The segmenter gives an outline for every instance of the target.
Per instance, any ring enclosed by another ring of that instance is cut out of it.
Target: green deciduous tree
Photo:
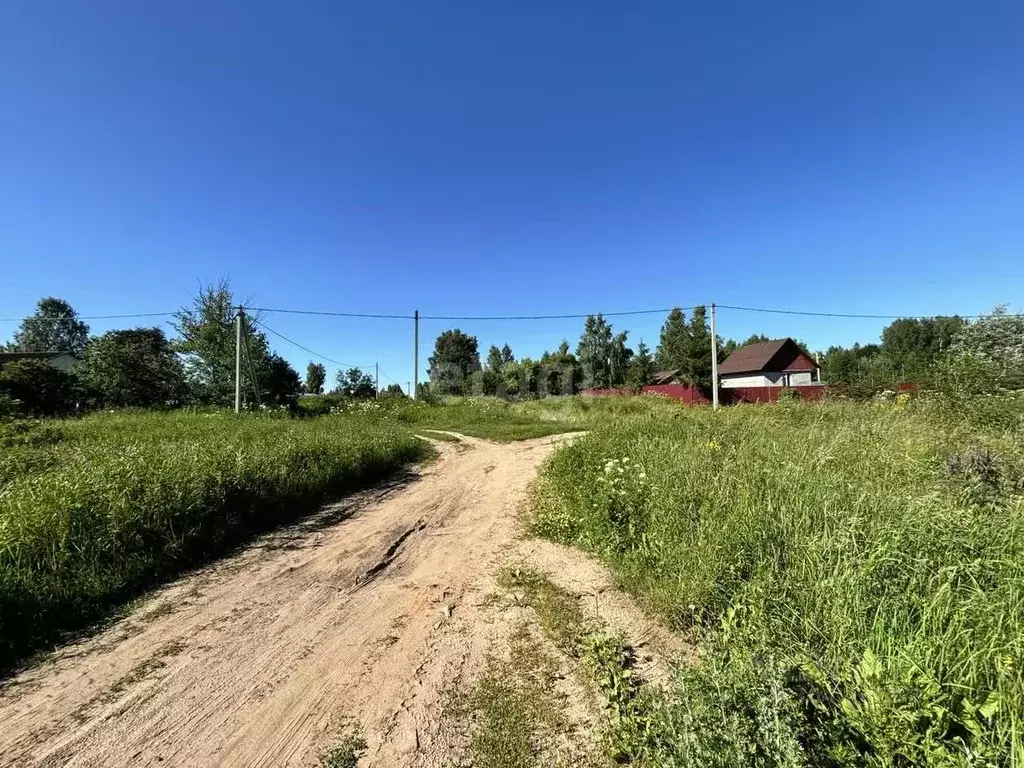
[[[180,337],[175,348],[183,355],[186,373],[193,395],[202,403],[228,405],[233,402],[235,375],[235,323],[236,309],[233,295],[227,282],[221,281],[216,284],[201,287],[191,306],[185,307],[175,314],[175,327]],[[243,338],[247,340],[247,345],[243,347],[243,396],[248,400],[253,393],[248,363],[250,359],[258,382],[264,382],[269,374],[270,358],[269,345],[264,334],[254,330],[253,318],[246,315],[243,325]]]
[[[273,353],[266,359],[266,364],[258,379],[261,389],[261,402],[265,405],[294,407],[302,388],[301,380],[298,372],[282,357]]]
[[[730,354],[740,347],[755,343],[760,343],[770,341],[769,337],[763,334],[754,333],[744,341],[740,342],[732,339],[727,340],[720,347],[720,360],[724,360]]]
[[[438,336],[435,343],[434,354],[428,358],[428,373],[431,389],[438,395],[462,394],[468,391],[469,379],[472,374],[481,369],[479,358],[477,338],[463,333],[459,328],[445,331]]]
[[[373,380],[369,374],[363,372],[358,366],[344,371],[338,371],[336,378],[337,388],[334,392],[356,399],[368,399],[374,397],[376,391]]]
[[[493,345],[489,347],[486,363],[486,367],[488,371],[495,372],[500,371],[504,361],[503,362],[501,351],[497,346]]]
[[[620,387],[626,385],[630,361],[634,352],[626,346],[628,332],[623,331],[613,337],[609,355],[609,369],[611,386]]]
[[[54,416],[72,413],[79,409],[83,396],[82,389],[75,374],[58,369],[41,360],[23,360],[4,364],[0,370],[0,397],[17,402],[17,410],[25,414],[37,416]]]
[[[584,331],[577,346],[576,355],[582,370],[582,385],[583,389],[596,388],[606,388],[611,386],[612,375],[610,362],[613,341],[611,325],[600,315],[586,317]]]
[[[991,314],[964,325],[958,330],[951,345],[952,351],[956,354],[972,357],[990,364],[997,370],[1001,371],[1001,386],[1017,388],[1024,387],[1024,316],[1007,313],[1006,306],[996,306]]]
[[[908,380],[915,380],[925,377],[938,356],[951,348],[954,338],[964,324],[962,317],[953,317],[911,318],[898,319],[886,327],[882,333],[881,354],[887,358],[892,369],[900,373],[901,377]]]
[[[85,350],[82,368],[82,379],[89,391],[102,405],[114,407],[168,405],[178,404],[186,399],[187,389],[183,367],[163,331],[156,327],[109,331],[93,340]]]
[[[569,343],[564,339],[554,353],[545,352],[542,356],[540,361],[542,382],[540,386],[542,394],[546,396],[565,395],[575,394],[581,386],[582,380],[582,370],[575,356],[570,350]]]
[[[326,369],[324,365],[319,363],[310,362],[307,366],[305,386],[308,393],[313,394],[322,394],[324,385],[326,381]]]
[[[21,325],[14,335],[12,341],[7,347],[9,351],[32,352],[65,351],[79,356],[87,345],[89,337],[89,326],[78,318],[77,313],[69,303],[59,298],[47,297],[39,300],[34,315],[22,321]]]

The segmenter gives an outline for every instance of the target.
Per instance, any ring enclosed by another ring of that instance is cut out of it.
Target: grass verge
[[[0,437],[0,668],[31,651],[104,615],[142,589],[214,557],[255,534],[309,512],[327,500],[383,478],[430,451],[403,428],[356,415],[299,420],[240,417],[225,413],[193,414],[107,413],[27,430],[24,425],[7,427]]]
[[[684,411],[672,417],[637,415],[614,423],[594,421],[590,434],[559,450],[544,470],[536,488],[536,533],[595,552],[612,567],[621,583],[653,610],[697,634],[703,649],[696,665],[679,667],[677,683],[649,705],[628,749],[638,763],[663,766],[999,766],[1024,765],[1024,471],[1020,432],[973,426],[924,402],[891,406],[849,404],[787,405]]]

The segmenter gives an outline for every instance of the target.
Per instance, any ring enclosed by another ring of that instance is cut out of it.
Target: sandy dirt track
[[[437,724],[446,693],[478,667],[502,627],[481,615],[490,577],[515,546],[516,513],[539,463],[562,437],[502,445],[471,439],[439,445],[440,459],[410,476],[326,509],[302,523],[267,536],[243,552],[156,592],[140,609],[101,634],[61,651],[57,657],[5,682],[0,693],[0,766],[319,766],[319,755],[351,717],[370,744],[365,764],[386,766],[443,765],[447,746]]]

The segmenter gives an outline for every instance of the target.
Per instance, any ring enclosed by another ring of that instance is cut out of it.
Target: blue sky
[[[874,314],[978,313],[1002,301],[1020,310],[1024,272],[1024,2],[596,2],[163,2],[9,0],[0,5],[0,317],[23,317],[43,294],[65,297],[84,315],[175,310],[200,282],[229,278],[238,294],[264,306],[351,312],[448,315],[545,314],[632,310],[704,303]],[[268,325],[330,358],[381,368],[401,383],[411,378],[412,322],[267,315]],[[754,332],[801,337],[814,347],[874,340],[885,322],[721,312],[719,333],[742,338]],[[577,340],[583,321],[459,322],[486,346],[508,341],[519,356]],[[639,316],[614,322],[654,346],[662,316]],[[420,327],[423,369],[435,334],[456,323],[429,321]],[[275,346],[302,370],[310,356],[275,338]],[[96,321],[94,332],[123,324]]]

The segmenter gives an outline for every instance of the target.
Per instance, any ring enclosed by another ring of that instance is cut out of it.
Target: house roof
[[[14,362],[24,360],[48,360],[66,355],[74,356],[71,352],[63,351],[45,351],[43,352],[0,352],[0,364],[7,362]]]
[[[812,360],[808,354],[798,346],[792,338],[786,338],[749,344],[734,351],[719,367],[719,374],[729,374],[750,373],[784,368],[790,361],[777,361],[777,366],[771,366],[772,361],[784,350],[789,348],[792,357],[801,354]]]
[[[673,383],[679,376],[679,369],[673,369],[671,370],[667,370],[654,372],[651,377],[651,384],[658,385]]]

